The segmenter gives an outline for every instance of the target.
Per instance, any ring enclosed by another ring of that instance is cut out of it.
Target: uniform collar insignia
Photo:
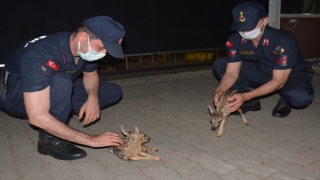
[[[263,41],[263,46],[268,46],[269,44],[269,39],[267,38],[266,37]]]
[[[62,57],[64,65],[65,64],[72,62],[72,59],[67,57],[69,56],[66,54],[65,53]]]
[[[243,38],[241,40],[242,45],[243,44],[247,43],[247,40]]]

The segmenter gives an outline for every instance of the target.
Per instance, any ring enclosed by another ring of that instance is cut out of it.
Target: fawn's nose
[[[214,132],[217,128],[218,127],[211,127],[211,128]]]

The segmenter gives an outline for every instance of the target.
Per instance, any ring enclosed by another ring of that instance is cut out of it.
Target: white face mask
[[[76,52],[81,58],[87,61],[93,61],[103,58],[106,54],[99,52],[95,52],[97,51],[91,50],[91,49],[89,41],[89,35],[88,38],[88,44],[89,48],[88,52],[84,53],[80,52],[80,42],[79,40],[78,46],[78,50]]]
[[[255,39],[261,34],[263,30],[261,30],[262,26],[263,28],[264,26],[265,19],[264,19],[262,24],[260,28],[255,29],[251,31],[246,32],[240,31],[238,32],[244,39],[251,40]]]

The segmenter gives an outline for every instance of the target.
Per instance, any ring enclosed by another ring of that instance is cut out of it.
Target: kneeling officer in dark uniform
[[[236,89],[239,93],[230,98],[229,101],[236,100],[228,106],[235,112],[240,106],[244,113],[248,111],[256,111],[261,109],[260,102],[256,98],[277,91],[281,96],[272,113],[273,117],[285,117],[289,115],[291,111],[291,107],[296,108],[303,108],[308,106],[312,101],[314,97],[314,89],[310,82],[313,74],[312,69],[309,62],[305,61],[300,53],[296,39],[290,33],[267,26],[269,19],[266,15],[265,8],[260,4],[252,2],[243,2],[233,8],[233,22],[231,26],[231,31],[238,31],[238,33],[231,35],[226,44],[226,56],[217,60],[214,64],[214,70],[221,79],[219,86],[215,89],[214,102],[216,103],[219,97],[230,88]],[[249,92],[249,85],[257,88]]]
[[[27,116],[30,124],[39,128],[39,134],[38,149],[39,153],[46,155],[50,155],[57,159],[68,160],[79,159],[87,156],[86,152],[70,143],[69,142],[80,144],[92,147],[118,146],[124,142],[118,134],[109,132],[93,136],[74,129],[66,125],[71,111],[75,112],[83,122],[84,126],[96,121],[100,116],[100,108],[106,107],[118,101],[122,95],[122,88],[116,84],[105,82],[99,82],[99,78],[97,72],[97,63],[92,61],[100,59],[105,56],[107,52],[111,55],[118,58],[123,58],[124,56],[121,45],[122,39],[125,33],[123,26],[109,17],[105,16],[97,16],[86,20],[74,33],[62,32],[36,38],[21,45],[9,58],[5,63],[4,74],[8,75],[7,93],[4,99],[0,101],[0,109],[9,114],[16,116]],[[82,73],[83,79],[77,77]]]

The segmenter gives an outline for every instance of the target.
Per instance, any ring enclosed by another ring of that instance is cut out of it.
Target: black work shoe
[[[257,99],[254,99],[244,102],[242,106],[240,107],[243,113],[244,114],[249,111],[257,111],[261,110],[261,108],[260,101]],[[237,111],[234,112],[229,115],[239,115],[241,114]]]
[[[285,100],[281,97],[280,97],[278,102],[276,106],[275,107],[272,112],[272,116],[277,117],[285,117],[289,115],[291,111],[291,109],[290,104],[289,106],[287,102],[285,102]]]
[[[85,151],[77,147],[72,144],[60,139],[53,136],[41,130],[39,130],[38,151],[41,154],[45,155],[49,155],[57,159],[64,160],[71,160],[80,159],[86,157],[87,155]]]

